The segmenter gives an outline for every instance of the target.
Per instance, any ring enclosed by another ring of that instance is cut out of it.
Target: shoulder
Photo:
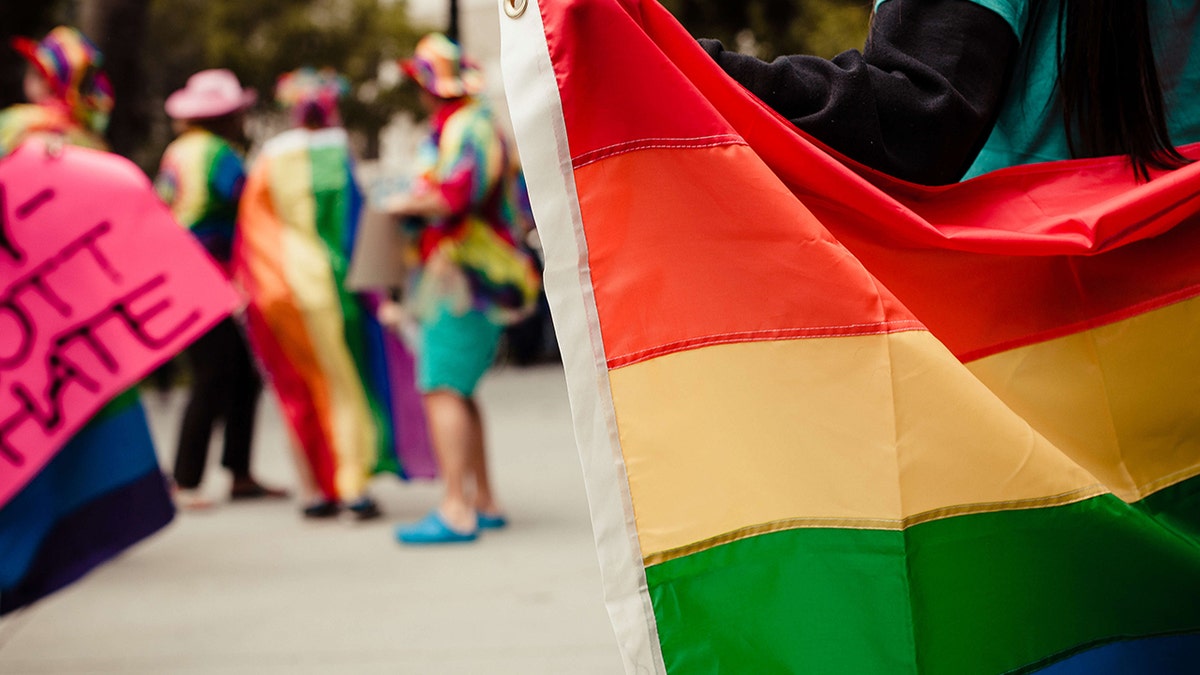
[[[958,2],[975,5],[991,11],[1000,16],[1009,26],[1018,38],[1023,35],[1029,15],[1030,5],[1030,0],[942,0],[950,2]],[[886,3],[900,2],[902,0],[875,0],[874,5],[876,10]]]
[[[339,127],[314,130],[300,128],[292,129],[281,133],[266,141],[262,148],[262,156],[271,157],[318,149],[341,149],[347,152],[349,148],[347,132]]]
[[[448,142],[457,144],[469,139],[489,139],[496,135],[496,129],[491,111],[485,104],[478,102],[471,102],[453,113],[448,117],[442,131],[443,143]]]

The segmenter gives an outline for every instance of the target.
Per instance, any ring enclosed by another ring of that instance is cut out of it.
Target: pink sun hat
[[[226,69],[211,69],[198,72],[190,76],[184,88],[174,92],[166,99],[164,107],[167,114],[174,119],[203,119],[219,117],[252,107],[257,99],[257,93],[251,89],[244,89],[233,72]]]

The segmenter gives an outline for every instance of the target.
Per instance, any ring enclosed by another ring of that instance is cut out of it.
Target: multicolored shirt
[[[471,298],[450,298],[451,304],[461,311],[469,307],[486,312],[501,323],[512,321],[535,302],[541,281],[531,260],[516,243],[532,226],[523,179],[504,138],[496,126],[490,109],[481,101],[469,98],[443,106],[433,117],[430,134],[418,151],[418,176],[413,190],[437,190],[450,208],[450,215],[427,221],[408,221],[415,229],[421,259],[429,271],[431,258],[441,255],[465,275]],[[461,289],[462,285],[443,278],[436,286],[441,294]],[[426,292],[431,287],[422,280]]]
[[[245,171],[242,158],[223,138],[206,130],[193,128],[186,131],[168,146],[162,158],[155,186],[160,196],[170,207],[177,220],[191,231],[214,259],[221,263],[229,263],[239,203],[245,181]]]
[[[66,107],[52,104],[43,105],[31,104],[19,104],[0,110],[0,158],[10,153],[24,140],[32,134],[49,134],[61,136],[65,144],[107,151],[107,145],[102,138],[80,125],[70,114]]]

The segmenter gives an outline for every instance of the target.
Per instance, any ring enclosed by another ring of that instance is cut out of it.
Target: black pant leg
[[[241,331],[234,326],[229,347],[230,386],[225,415],[224,447],[222,465],[230,470],[236,479],[250,477],[251,450],[258,404],[262,390],[262,381],[250,354],[247,343]]]
[[[192,381],[189,400],[186,406],[181,424],[174,467],[174,481],[180,488],[189,489],[197,487],[202,479],[207,459],[208,448],[214,424],[223,411],[228,397],[227,371],[228,331],[234,328],[231,320],[226,319],[189,346],[185,353],[191,368]]]

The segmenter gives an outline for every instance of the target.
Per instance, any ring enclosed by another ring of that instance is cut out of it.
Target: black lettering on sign
[[[24,254],[12,238],[9,225],[6,191],[4,185],[0,183],[0,252],[5,254],[12,258],[15,263],[24,263]]]
[[[69,254],[64,249],[64,255],[72,255],[76,251],[85,247],[92,255],[98,265],[109,277],[115,283],[120,283],[122,279],[121,275],[104,255],[97,245],[97,241],[102,235],[107,234],[112,230],[112,225],[107,221],[102,221],[77,241],[73,243]]]
[[[39,396],[22,383],[12,383],[7,391],[18,404],[18,410],[0,423],[0,458],[13,466],[21,466],[26,458],[9,440],[14,431],[23,424],[34,423],[47,436],[63,428],[68,412],[64,407],[65,392],[70,385],[77,385],[96,395],[101,391],[100,382],[88,372],[84,363],[69,356],[66,351],[74,345],[81,344],[93,356],[102,368],[115,375],[121,368],[116,354],[104,342],[100,334],[101,327],[113,322],[128,329],[130,335],[147,349],[158,350],[168,347],[200,319],[202,313],[195,309],[166,330],[154,332],[147,326],[174,305],[170,296],[153,297],[152,293],[166,284],[166,275],[159,275],[119,298],[95,315],[52,337],[50,341],[51,347],[44,360],[47,383]],[[148,307],[136,310],[134,306],[144,300],[150,303]],[[22,345],[22,361],[27,360],[29,348]],[[20,306],[10,301],[11,311],[20,312]],[[25,317],[24,313],[18,313],[18,321]],[[34,329],[30,324],[30,336]]]
[[[53,348],[57,351],[65,349],[67,345],[78,340],[83,342],[109,373],[114,373],[118,371],[119,365],[113,354],[99,338],[96,332],[99,323],[111,317],[111,308],[91,322],[85,323],[57,337],[53,342]]]
[[[29,283],[29,287],[35,291],[51,306],[59,312],[62,317],[69,317],[72,313],[72,307],[47,284],[45,278],[40,276],[35,276],[30,278]]]
[[[18,206],[16,210],[18,216],[22,219],[26,219],[39,209],[50,201],[55,197],[55,191],[51,188],[44,188],[28,200]]]
[[[25,462],[25,456],[7,441],[8,434],[20,424],[24,419],[23,415],[19,414],[0,424],[0,456],[13,466],[18,467],[23,466]]]
[[[144,325],[171,306],[171,300],[167,298],[160,299],[157,303],[141,312],[135,312],[131,307],[132,303],[145,296],[166,282],[165,275],[158,275],[121,298],[113,307],[114,313],[121,317],[134,336],[146,347],[156,350],[166,347],[180,335],[191,327],[200,317],[200,312],[195,310],[165,334],[157,337],[150,334]]]
[[[0,325],[3,329],[0,340],[0,371],[11,370],[19,366],[29,358],[38,331],[33,317],[18,300],[19,295],[28,291],[35,293],[63,317],[72,316],[73,308],[48,282],[47,277],[77,255],[86,251],[106,275],[116,283],[121,277],[101,250],[98,241],[102,236],[111,232],[111,223],[101,222],[67,245],[55,255],[38,265],[24,276],[11,284],[5,294],[0,297]],[[105,357],[98,354],[107,365],[111,360],[111,356]]]
[[[22,383],[14,383],[11,389],[14,396],[19,400],[26,415],[36,421],[41,428],[48,435],[63,425],[63,393],[67,385],[74,382],[93,393],[99,392],[99,383],[88,375],[72,361],[52,351],[47,358],[47,371],[51,376],[43,396],[45,408],[40,407],[34,397]]]
[[[37,332],[31,316],[16,302],[15,298],[10,297],[0,302],[0,326],[9,323],[16,325],[16,331],[6,329],[4,342],[8,344],[9,338],[15,338],[15,347],[11,347],[11,353],[0,353],[0,370],[8,370],[25,362],[29,357],[34,345]]]

